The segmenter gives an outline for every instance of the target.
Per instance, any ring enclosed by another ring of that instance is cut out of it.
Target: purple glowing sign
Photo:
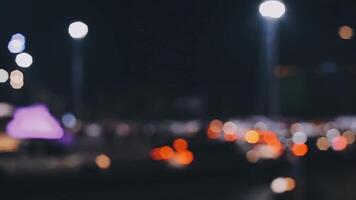
[[[8,123],[6,130],[9,135],[14,138],[21,139],[37,138],[38,139],[60,139],[63,135],[63,130],[60,125],[57,121],[49,112],[46,106],[42,105],[32,105],[34,106],[25,107],[16,109],[13,120]]]

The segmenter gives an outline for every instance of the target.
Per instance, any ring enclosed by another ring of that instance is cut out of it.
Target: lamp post
[[[70,24],[68,28],[68,32],[72,39],[73,56],[72,59],[72,107],[73,111],[77,116],[81,115],[83,100],[83,76],[84,72],[83,49],[83,40],[86,36],[88,32],[88,27],[84,22],[77,21]]]
[[[261,64],[262,70],[260,81],[259,96],[259,111],[266,112],[271,117],[277,117],[280,113],[280,98],[279,83],[275,73],[278,62],[278,24],[279,20],[284,14],[286,10],[285,5],[281,1],[277,0],[266,0],[261,3],[259,7],[259,12],[263,19],[263,39],[262,60]]]

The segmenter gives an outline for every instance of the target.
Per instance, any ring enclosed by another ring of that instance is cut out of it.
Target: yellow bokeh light
[[[3,134],[1,135],[0,136],[0,152],[4,153],[5,152],[16,152],[18,150],[20,143],[20,141],[12,138],[4,134]]]
[[[351,131],[346,131],[343,133],[343,137],[346,138],[348,144],[353,144],[355,141],[355,133]]]
[[[326,137],[322,137],[317,140],[317,144],[316,144],[319,150],[324,151],[328,150],[330,147],[331,146],[328,139]]]
[[[260,137],[259,138],[259,133],[257,131],[253,130],[248,130],[250,131],[247,131],[245,135],[245,139],[247,143],[254,144],[258,142]]]

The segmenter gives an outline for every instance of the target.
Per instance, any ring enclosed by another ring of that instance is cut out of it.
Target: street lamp
[[[281,1],[275,0],[269,0],[261,3],[259,7],[259,11],[262,16],[268,18],[276,19],[281,18],[284,14],[286,10],[285,6]]]
[[[83,40],[86,36],[88,33],[88,26],[84,23],[80,21],[76,21],[76,22],[71,23],[68,28],[68,32],[70,36],[73,40],[72,41],[72,48],[73,52],[72,61],[72,108],[74,112],[76,115],[80,115],[82,110],[83,96],[83,75],[84,71],[83,50]]]
[[[286,8],[282,1],[276,0],[267,0],[262,2],[259,6],[259,12],[262,17],[263,21],[263,33],[262,38],[263,42],[262,57],[262,65],[259,89],[258,106],[258,112],[266,112],[271,117],[277,117],[280,113],[280,98],[279,83],[275,73],[278,62],[278,22],[280,18],[286,13]]]
[[[80,21],[76,21],[76,22],[71,23],[68,28],[68,31],[71,37],[75,39],[79,39],[83,38],[87,35],[88,31],[88,26],[84,23]]]

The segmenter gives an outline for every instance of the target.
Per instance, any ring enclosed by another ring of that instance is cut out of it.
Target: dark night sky
[[[254,109],[261,51],[262,21],[257,12],[259,1],[255,0],[251,1],[228,0],[222,1],[198,0],[168,1],[122,0],[82,1],[57,0],[47,1],[3,0],[0,6],[0,65],[8,69],[16,68],[13,59],[6,47],[9,38],[13,33],[22,32],[27,38],[27,51],[34,56],[34,65],[25,71],[29,78],[24,90],[27,95],[17,102],[30,103],[36,100],[35,93],[46,91],[65,102],[70,101],[71,67],[71,43],[67,31],[68,23],[80,19],[89,25],[89,33],[85,41],[85,88],[86,102],[99,110],[106,106],[130,116],[140,115],[163,116],[160,112],[170,112],[173,102],[182,97],[196,97],[203,100],[204,106],[201,112],[216,115],[241,115],[253,113]],[[303,71],[318,66],[327,61],[350,64],[355,63],[355,55],[356,45],[355,40],[343,41],[338,38],[337,30],[340,25],[347,24],[356,28],[356,4],[352,1],[329,0],[295,1],[285,1],[288,5],[287,14],[280,24],[280,64],[295,65]],[[351,100],[344,107],[330,113],[347,113],[356,95],[349,91],[356,89],[346,84],[352,84],[353,77],[347,82],[342,74],[313,81],[315,75],[309,75],[307,79],[313,89],[307,94],[308,103],[314,105],[322,99],[325,103],[314,109],[322,111],[335,101],[332,94],[330,98],[323,96],[331,83],[335,89],[344,88],[340,95]],[[7,99],[14,98],[8,85],[1,85],[0,89]],[[295,112],[291,109],[290,114],[309,114],[305,105],[304,113]]]

